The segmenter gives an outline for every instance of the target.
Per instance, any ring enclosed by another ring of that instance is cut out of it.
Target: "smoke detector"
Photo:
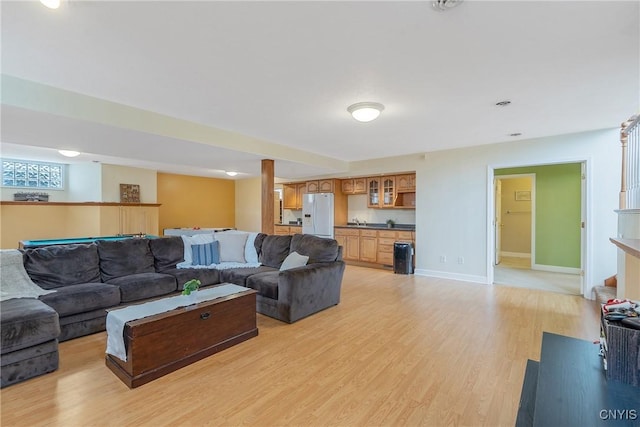
[[[433,8],[438,11],[445,11],[459,5],[463,0],[433,0],[432,3]]]

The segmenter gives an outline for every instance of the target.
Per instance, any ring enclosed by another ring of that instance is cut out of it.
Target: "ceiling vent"
[[[459,5],[463,0],[433,0],[432,5],[435,10],[440,11],[445,11]]]

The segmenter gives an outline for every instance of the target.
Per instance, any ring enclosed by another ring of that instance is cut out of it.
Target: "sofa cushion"
[[[274,268],[279,269],[283,262],[290,252],[291,236],[287,235],[269,235],[264,238],[262,244],[260,257],[260,261],[263,265]]]
[[[262,244],[264,240],[267,236],[267,234],[263,233],[258,233],[255,238],[253,243],[258,257],[258,262],[260,261],[259,260],[262,248]]]
[[[282,271],[294,268],[305,266],[309,260],[309,256],[301,255],[294,251],[289,254],[285,259],[282,264],[279,270]]]
[[[23,256],[25,268],[31,280],[44,289],[55,289],[63,286],[101,281],[98,251],[96,244],[71,244],[67,245],[57,245],[25,250]]]
[[[120,302],[120,291],[117,286],[104,283],[89,283],[85,284],[70,285],[60,288],[54,293],[46,295],[40,297],[40,300],[56,310],[61,317],[102,308],[108,308],[117,306]]]
[[[151,252],[148,239],[131,238],[126,240],[113,241],[99,240],[96,242],[100,261],[100,269],[102,281],[106,282],[119,277],[143,273],[155,273],[154,258]]]
[[[193,261],[192,258],[192,253],[191,246],[195,244],[201,244],[210,243],[214,241],[213,233],[208,233],[206,234],[198,234],[191,236],[182,235],[181,238],[183,241],[183,245],[184,249],[183,254],[184,262],[189,265],[191,265]]]
[[[1,342],[0,349],[2,355],[10,352],[40,344],[57,338],[60,334],[59,317],[55,310],[37,299],[21,298],[2,301],[0,305]]]
[[[248,236],[248,233],[217,233],[214,238],[219,242],[220,256],[220,262],[231,262],[246,263],[245,252],[245,248]]]
[[[177,284],[177,289],[182,290],[184,283],[192,279],[200,280],[201,284],[200,286],[203,287],[218,284],[220,283],[220,271],[215,269],[191,268],[175,268],[163,271],[164,274],[168,274],[176,278]]]
[[[338,257],[338,242],[333,239],[322,238],[314,235],[296,234],[291,238],[291,251],[300,253],[298,254],[309,256],[309,264],[321,262],[334,262]]]
[[[226,283],[231,283],[236,284],[241,286],[245,286],[247,278],[252,275],[264,272],[271,271],[275,269],[267,266],[259,266],[261,267],[249,268],[237,268],[220,270],[220,278],[221,282]]]
[[[191,245],[192,253],[192,265],[196,265],[209,266],[213,264],[220,264],[220,242],[216,241],[211,243]]]
[[[149,247],[153,255],[156,272],[162,272],[165,270],[175,268],[178,263],[184,261],[184,243],[181,237],[177,236],[170,237],[166,237],[149,240]]]
[[[176,278],[170,275],[166,274],[152,272],[150,273],[144,273],[132,274],[112,279],[107,283],[116,285],[120,288],[121,302],[131,302],[167,294],[177,290],[177,285]]]
[[[255,274],[248,277],[246,281],[246,287],[256,290],[259,295],[276,300],[278,299],[278,289],[279,271],[271,271]]]

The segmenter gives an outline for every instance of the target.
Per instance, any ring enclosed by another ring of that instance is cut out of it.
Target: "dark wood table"
[[[602,359],[598,354],[599,346],[590,342],[560,335],[544,332],[540,362],[528,360],[516,425],[517,427],[534,426],[544,427],[555,426],[571,427],[606,426],[622,426],[637,427],[640,423],[640,388],[614,380],[607,380],[602,364]]]
[[[180,308],[141,319],[127,322],[124,329],[124,340],[127,351],[127,358],[126,362],[110,354],[106,355],[105,365],[128,386],[134,388],[258,335],[256,320],[256,291],[248,289],[246,291]]]

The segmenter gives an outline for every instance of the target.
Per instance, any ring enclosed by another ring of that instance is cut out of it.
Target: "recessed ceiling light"
[[[444,11],[452,8],[459,5],[463,0],[433,0],[432,5],[434,9],[440,11]]]
[[[494,105],[499,106],[507,106],[512,103],[510,102],[512,101],[506,100],[505,100],[503,101],[498,102]]]
[[[231,171],[227,171],[225,172],[228,176],[232,176],[232,177],[237,175],[238,173],[239,172]]]
[[[59,8],[60,4],[60,0],[40,0],[41,4],[51,9],[55,9]]]
[[[381,113],[384,109],[384,106],[382,104],[374,102],[361,102],[350,105],[346,110],[352,115],[355,120],[362,122],[369,122],[376,119]]]
[[[72,150],[58,150],[58,152],[62,155],[66,157],[77,157],[80,153],[80,152]]]

